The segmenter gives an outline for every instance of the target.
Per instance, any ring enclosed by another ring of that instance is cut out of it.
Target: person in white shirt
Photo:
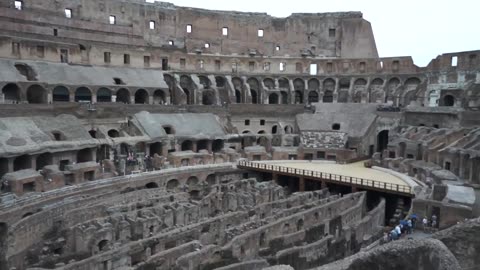
[[[426,232],[428,224],[428,220],[425,216],[422,221],[423,227],[423,231]]]

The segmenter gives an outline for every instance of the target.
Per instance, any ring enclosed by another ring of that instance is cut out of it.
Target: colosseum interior
[[[480,95],[480,50],[441,54],[424,67],[416,66],[411,57],[379,57],[371,25],[360,12],[314,13],[294,13],[282,19],[267,14],[208,10],[176,6],[170,3],[139,0],[1,0],[0,5],[0,270],[171,270],[335,269],[342,270],[441,270],[480,269]],[[384,241],[390,230],[411,217],[418,217],[414,233],[395,241]],[[422,218],[435,219],[435,223],[422,228]]]

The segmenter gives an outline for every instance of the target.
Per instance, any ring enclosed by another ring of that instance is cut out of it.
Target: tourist
[[[411,219],[408,219],[407,222],[407,232],[408,234],[412,234],[413,228],[413,224]]]
[[[395,229],[391,229],[393,230],[390,232],[390,237],[392,241],[394,241],[398,239],[398,235],[396,230]]]
[[[402,226],[398,225],[395,227],[396,234],[397,233],[399,239],[402,235],[401,228],[401,227]]]
[[[424,217],[422,221],[423,227],[423,231],[426,232],[427,232],[428,226],[428,221],[427,217]]]

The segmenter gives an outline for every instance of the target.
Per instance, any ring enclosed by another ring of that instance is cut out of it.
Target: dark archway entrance
[[[28,103],[33,104],[46,104],[47,102],[47,91],[42,87],[38,85],[31,85],[27,90],[27,99]]]
[[[181,146],[181,151],[184,151],[193,150],[193,145],[192,141],[188,140],[186,141],[184,141]]]
[[[111,102],[112,98],[112,93],[109,89],[105,88],[99,88],[97,92],[97,102]]]
[[[130,103],[130,94],[128,90],[123,88],[121,89],[119,89],[116,94],[116,102],[118,102],[128,104]]]
[[[149,96],[147,91],[143,89],[140,89],[136,91],[135,96],[135,104],[148,104],[149,100]]]
[[[15,157],[14,164],[14,171],[15,171],[32,168],[31,167],[31,157],[27,155],[23,155],[16,158]]]
[[[389,131],[388,130],[384,130],[380,132],[379,132],[377,136],[377,152],[381,152],[387,148],[388,144]]]
[[[56,86],[53,91],[52,98],[53,102],[69,102],[70,100],[69,95],[69,91],[66,87],[62,86]]]
[[[53,163],[53,157],[51,153],[44,153],[40,155],[39,155],[36,160],[36,168],[37,170],[41,170],[44,167]]]
[[[162,155],[162,144],[160,142],[156,142],[150,145],[150,156],[152,156],[152,157],[156,154],[160,156]]]
[[[444,96],[443,100],[444,106],[454,106],[455,102],[455,98],[451,95],[448,95]]]
[[[7,84],[4,88],[3,86],[2,93],[4,94],[4,98],[6,103],[15,103],[20,101],[20,91],[19,87],[15,84],[11,83],[12,84]]]
[[[75,102],[87,102],[87,101],[91,102],[91,94],[92,96],[90,89],[89,89],[85,87],[81,87],[77,89],[75,93]]]

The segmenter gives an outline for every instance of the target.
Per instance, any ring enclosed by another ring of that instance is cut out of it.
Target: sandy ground
[[[399,178],[388,173],[364,167],[363,161],[349,164],[338,164],[318,163],[306,161],[304,162],[297,162],[280,161],[278,162],[269,162],[269,164],[281,166],[286,167],[316,171],[350,177],[355,177],[389,183],[394,184],[405,185],[409,186],[406,182]]]

